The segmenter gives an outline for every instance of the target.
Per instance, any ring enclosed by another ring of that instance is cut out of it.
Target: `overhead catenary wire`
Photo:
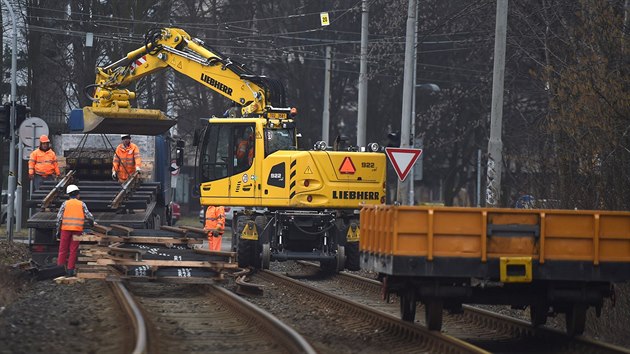
[[[191,22],[181,24],[195,30],[226,32],[237,34],[245,34],[249,36],[226,39],[221,42],[237,41],[241,38],[262,43],[272,40],[276,42],[283,40],[295,40],[315,43],[305,43],[294,45],[281,45],[270,48],[245,48],[256,53],[236,53],[239,58],[246,58],[251,62],[269,61],[286,62],[286,59],[278,59],[278,51],[286,51],[282,54],[300,54],[307,55],[306,61],[321,61],[325,60],[324,56],[317,51],[303,50],[308,47],[319,48],[329,44],[338,45],[358,44],[359,40],[323,40],[299,35],[316,31],[336,33],[328,28],[309,28],[279,35],[275,33],[256,33],[263,38],[249,38],[253,31],[245,29],[234,31],[226,27],[239,25],[243,23],[271,21],[283,18],[304,18],[308,16],[319,16],[319,11],[301,14],[232,21],[211,24]],[[70,24],[78,23],[86,20],[81,18],[76,19],[72,16],[90,16],[95,26],[102,26],[124,30],[128,30],[128,27],[115,25],[118,23],[156,25],[170,25],[162,22],[138,20],[106,15],[98,15],[75,12],[64,18],[48,17],[36,17],[40,19],[46,19],[66,21]],[[488,2],[480,0],[469,4],[458,10],[428,31],[420,31],[424,38],[431,36],[456,36],[466,32],[437,33],[438,29],[448,22],[487,6]],[[95,38],[105,41],[133,44],[141,44],[143,33],[122,33],[112,32],[102,33],[94,32]],[[35,31],[81,37],[85,36],[86,32],[78,30],[34,25],[30,25],[28,29]],[[475,47],[457,47],[429,50],[420,50],[419,54],[458,52],[475,49]],[[340,14],[332,19],[333,24],[360,6],[360,0],[355,5],[347,8],[329,10],[329,12]],[[375,46],[380,42],[385,42],[402,45],[402,36],[385,36],[379,35],[372,42]],[[337,52],[336,56],[347,56],[342,59],[335,59],[336,62],[347,64],[358,64],[358,55],[350,53]],[[446,40],[425,41],[424,45],[458,44],[467,42],[465,40],[452,39]],[[230,56],[229,51],[237,51],[245,49],[241,46],[235,46],[216,44],[215,46]],[[393,52],[373,58],[370,63],[378,65],[381,58],[400,56],[403,52]],[[443,70],[455,71],[457,75],[464,76],[467,70],[454,66],[442,66]],[[31,7],[48,13],[57,12],[66,16],[66,12],[62,10],[39,7]],[[358,71],[338,68],[334,71],[350,73],[358,73]],[[484,71],[480,70],[476,73],[467,74],[470,78],[479,76],[477,74],[484,75]],[[347,31],[335,31],[339,33],[354,35],[359,33]],[[428,64],[424,66],[440,70],[439,66],[432,66]]]

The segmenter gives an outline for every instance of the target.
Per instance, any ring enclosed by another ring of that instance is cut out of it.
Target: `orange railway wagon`
[[[565,313],[567,332],[572,335],[581,334],[584,330],[587,309],[592,306],[599,316],[605,298],[613,296],[614,290],[613,283],[630,281],[630,212],[441,207],[371,205],[362,207],[360,218],[360,262],[363,269],[380,273],[385,295],[395,293],[400,297],[401,317],[405,320],[414,322],[417,302],[424,303],[427,327],[434,330],[441,330],[443,309],[460,312],[463,303],[489,304],[503,304],[523,308],[529,306],[533,326],[543,325],[550,314]]]

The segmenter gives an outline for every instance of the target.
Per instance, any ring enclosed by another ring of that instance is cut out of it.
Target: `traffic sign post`
[[[46,122],[42,119],[38,117],[30,117],[22,122],[18,128],[19,138],[19,151],[20,157],[24,160],[29,160],[32,151],[38,148],[39,144],[39,137],[42,135],[49,135],[49,128]],[[19,204],[16,210],[16,231],[21,231],[21,221],[22,217],[21,212],[22,187],[20,183],[16,189],[16,199]],[[18,167],[18,180],[22,181],[22,163],[20,163]],[[29,184],[29,196],[33,195],[33,181],[31,180]],[[29,229],[29,237],[31,234],[33,229]],[[29,209],[29,217],[31,211]]]
[[[410,172],[412,167],[421,155],[423,150],[422,149],[406,148],[399,148],[387,147],[385,150],[388,157],[393,166],[400,181],[404,181]]]
[[[30,117],[22,122],[19,127],[19,136],[20,142],[26,146],[37,148],[39,145],[39,137],[42,135],[49,135],[49,128],[47,124],[43,119],[36,117]]]
[[[171,187],[173,190],[177,188],[178,176],[180,172],[180,167],[177,163],[177,160],[173,159],[171,162],[170,169],[171,177],[172,175],[171,182]]]

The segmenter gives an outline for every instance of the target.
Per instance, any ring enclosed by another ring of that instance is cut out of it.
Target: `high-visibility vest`
[[[205,224],[204,228],[208,231],[215,231],[213,230],[219,231],[219,234],[222,235],[225,227],[225,212],[223,206],[209,206],[206,211],[205,216]]]
[[[64,212],[62,217],[61,230],[74,231],[83,231],[83,227],[85,218],[83,207],[83,202],[77,199],[70,199],[65,202],[65,207]]]
[[[240,141],[238,146],[237,148],[237,152],[236,154],[238,159],[243,159],[246,155],[248,159],[248,164],[251,165],[253,161],[254,153],[253,145],[252,147],[253,142],[251,138],[246,140],[244,139]]]
[[[60,171],[58,165],[57,158],[55,152],[51,149],[44,151],[38,148],[31,152],[28,164],[29,168],[29,175],[33,175],[35,174],[44,176],[48,176],[54,174],[59,175]]]
[[[141,159],[138,146],[132,142],[127,148],[122,143],[117,146],[113,161],[113,169],[117,174],[119,180],[123,181],[127,180],[132,173],[136,170],[136,166],[141,166]]]

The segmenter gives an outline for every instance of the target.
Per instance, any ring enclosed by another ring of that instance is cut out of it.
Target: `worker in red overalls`
[[[39,138],[40,143],[39,148],[32,151],[29,158],[28,169],[29,179],[33,180],[33,185],[34,191],[38,189],[44,180],[50,180],[59,176],[60,172],[56,155],[54,151],[50,147],[50,141],[47,135],[41,135]]]
[[[67,187],[66,191],[69,197],[61,206],[57,215],[56,234],[60,241],[57,264],[59,266],[67,264],[66,271],[67,276],[72,276],[76,275],[75,266],[80,242],[72,240],[74,235],[81,235],[83,232],[83,226],[86,218],[92,226],[95,224],[93,215],[89,212],[85,203],[79,200],[79,188],[73,184]]]
[[[222,237],[224,232],[225,226],[225,212],[223,206],[212,206],[212,205],[207,208],[205,215],[205,222],[204,229],[207,233],[209,248],[212,251],[220,251],[221,247]]]
[[[112,178],[122,184],[136,171],[141,172],[141,158],[138,146],[131,142],[131,138],[130,134],[122,134],[121,137],[122,143],[117,146],[113,159]]]

